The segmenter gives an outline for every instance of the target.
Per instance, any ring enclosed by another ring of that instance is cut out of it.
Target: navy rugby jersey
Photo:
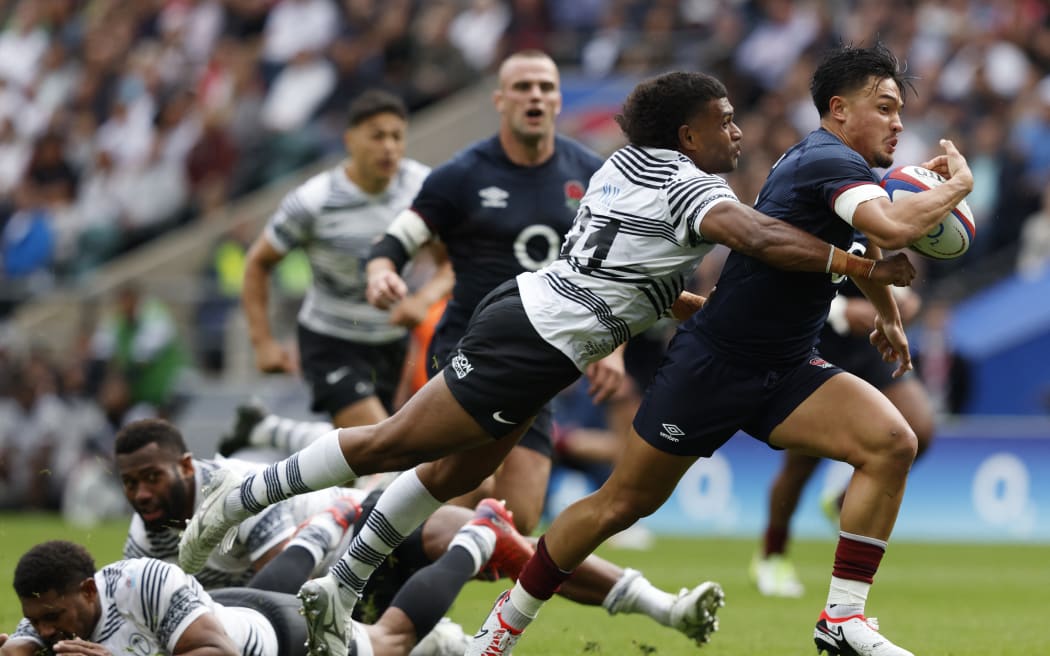
[[[809,355],[819,338],[831,300],[845,278],[831,274],[782,271],[735,251],[728,256],[713,294],[703,309],[687,322],[685,328],[697,331],[718,351],[731,358],[757,362],[774,367],[790,365]],[[861,185],[878,184],[878,179],[862,157],[824,129],[817,129],[787,151],[774,166],[759,195],[754,209],[783,220],[845,250],[853,243],[854,228],[835,213],[835,206],[845,193]]]
[[[453,159],[431,171],[411,207],[446,245],[456,276],[452,297],[435,332],[433,352],[444,357],[461,337],[475,308],[489,291],[525,271],[535,271],[557,258],[565,234],[572,224],[590,177],[603,163],[598,156],[577,142],[560,136],[556,137],[554,155],[540,166],[526,167],[511,162],[504,152],[496,135],[460,151]]]

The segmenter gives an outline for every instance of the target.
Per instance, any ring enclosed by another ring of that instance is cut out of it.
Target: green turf
[[[1046,546],[944,545],[892,542],[868,604],[869,614],[879,616],[886,635],[921,656],[1023,656],[1050,654],[1050,645],[1043,626],[1050,592],[1050,560]],[[766,656],[815,654],[811,639],[812,626],[825,598],[833,542],[800,542],[793,546],[792,556],[808,589],[800,600],[763,599],[749,586],[746,570],[755,543],[745,540],[713,539],[697,540],[664,538],[645,552],[604,549],[602,554],[620,564],[641,569],[653,583],[666,589],[690,586],[708,577],[720,581],[726,589],[728,605],[722,612],[722,626],[710,644],[698,652],[715,656]],[[514,652],[519,656],[550,656],[584,654],[666,655],[698,653],[688,640],[642,616],[610,617],[601,608],[585,608],[557,599],[547,605]],[[100,564],[119,557],[126,524],[111,524],[88,530],[73,529],[48,516],[0,515],[0,631],[12,629],[20,616],[11,587],[12,569],[20,553],[36,542],[61,536],[87,545]],[[502,585],[478,582],[469,584],[450,614],[470,632],[478,627]]]

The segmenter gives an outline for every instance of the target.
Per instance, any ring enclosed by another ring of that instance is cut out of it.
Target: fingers
[[[366,289],[366,298],[370,304],[380,309],[387,310],[407,295],[407,286],[400,276],[392,272],[387,272],[369,279]]]

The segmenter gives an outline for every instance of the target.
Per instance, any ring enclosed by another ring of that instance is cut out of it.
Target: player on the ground
[[[897,515],[916,448],[915,435],[897,409],[878,390],[824,360],[814,348],[831,300],[844,276],[777,270],[738,248],[727,259],[715,289],[704,306],[680,327],[636,417],[632,435],[609,480],[595,493],[571,505],[557,517],[512,590],[500,596],[467,654],[508,654],[522,632],[564,578],[604,540],[659,508],[697,457],[708,457],[740,429],[776,448],[794,449],[849,462],[855,469],[842,509],[841,528],[827,604],[813,632],[818,650],[861,656],[910,656],[909,652],[891,643],[864,614],[867,595]],[[891,203],[871,168],[891,165],[899,131],[905,81],[892,54],[881,45],[866,49],[847,47],[831,51],[815,71],[811,88],[822,126],[789,150],[771,170],[755,208],[848,249],[855,229],[867,235],[877,256],[880,248],[902,248],[925,234],[972,190],[973,178],[964,158],[950,141],[941,141],[947,153],[923,164],[949,178],[942,186]],[[890,289],[854,274],[849,275],[879,310],[871,340],[887,361],[897,361],[897,376],[912,368],[907,342]],[[666,112],[664,103],[651,93],[632,98],[647,105],[642,117]],[[627,123],[632,142],[641,126]],[[595,277],[595,289],[608,287]],[[706,218],[699,230],[707,236]]]
[[[462,586],[481,570],[486,578],[514,577],[533,549],[513,527],[512,514],[492,500],[482,500],[474,511],[454,506],[441,507],[407,538],[370,579],[352,618],[360,622],[377,623],[392,604],[411,611],[413,630],[423,637],[435,625],[445,641],[453,639],[458,626],[438,622]],[[239,527],[237,539],[226,552],[215,553],[197,577],[206,589],[243,585],[257,589],[288,593],[297,591],[304,581],[327,571],[335,556],[345,550],[349,538],[363,526],[381,492],[347,488],[333,488],[277,504]],[[135,511],[124,558],[146,556],[175,561],[178,528],[188,517],[201,485],[194,473],[210,474],[221,461],[197,460],[187,450],[179,429],[164,420],[146,419],[126,425],[116,437],[116,463],[128,497]],[[612,613],[642,613],[691,637],[712,629],[714,614],[704,608],[723,596],[716,583],[705,582],[674,595],[655,588],[639,573],[596,558],[588,561],[583,577],[566,585],[565,596],[579,603],[604,606]],[[266,559],[251,559],[251,544],[273,544]],[[303,522],[290,540],[285,541],[299,522]],[[312,505],[301,502],[317,496]]]
[[[406,327],[392,324],[390,312],[373,308],[365,299],[364,261],[374,240],[384,233],[397,214],[408,207],[430,169],[404,156],[407,112],[400,98],[379,90],[367,90],[351,102],[344,142],[350,159],[314,177],[287,194],[261,234],[252,245],[247,256],[242,302],[258,369],[264,372],[295,372],[300,369],[312,392],[312,411],[328,413],[336,426],[372,425],[386,417],[400,376],[406,348]],[[303,248],[310,262],[313,279],[298,316],[298,360],[272,335],[268,315],[268,286],[271,271],[286,254],[297,247]],[[443,296],[452,282],[447,267],[421,288],[411,302],[424,305]]]
[[[146,419],[129,423],[118,432],[114,444],[115,460],[126,498],[134,511],[123,552],[124,558],[151,557],[173,563],[177,561],[179,534],[200,503],[214,473],[221,468],[247,473],[262,471],[264,464],[234,459],[197,459],[187,448],[181,432],[169,422],[158,419]],[[247,585],[260,569],[291,544],[310,551],[318,565],[333,555],[358,516],[360,500],[347,488],[329,488],[276,504],[241,524],[225,550],[213,553],[196,577],[206,589]],[[291,574],[283,585],[273,580],[267,588],[294,592],[307,577]]]
[[[883,362],[880,353],[871,347],[868,336],[874,325],[876,310],[855,286],[848,281],[831,302],[828,321],[821,332],[818,349],[826,360],[869,383],[884,394],[900,412],[914,432],[917,440],[917,458],[925,452],[934,435],[934,415],[928,394],[918,377],[911,374],[898,378],[892,377],[894,366]],[[787,555],[791,520],[806,485],[816,471],[820,458],[787,450],[769,492],[769,514],[760,550],[752,560],[749,575],[760,592],[765,596],[798,597],[804,593],[804,587]],[[906,288],[894,288],[903,323],[907,324],[918,312],[921,303],[918,295]],[[837,526],[845,490],[837,487],[821,496],[822,510]],[[852,252],[864,253],[867,247],[855,241]]]
[[[93,558],[82,546],[64,541],[52,541],[36,545],[20,558],[13,583],[25,616],[12,635],[0,634],[0,653],[4,656],[34,656],[42,652],[66,654],[226,654],[232,656],[305,656],[306,626],[295,595],[246,587],[222,588],[205,591],[198,581],[174,565],[152,558],[124,559],[95,570]],[[444,620],[420,642],[416,637],[417,617],[412,606],[402,607],[398,598],[375,624],[356,623],[354,654],[378,656],[459,656],[466,640],[458,626]]]
[[[375,426],[335,430],[291,457],[273,465],[261,476],[227,476],[213,488],[182,536],[179,564],[195,572],[231,526],[281,499],[355,478],[360,474],[403,469],[423,461],[436,460],[402,473],[385,491],[365,526],[329,575],[306,583],[300,593],[309,617],[312,653],[345,654],[348,628],[343,624],[374,568],[445,500],[472,490],[497,468],[542,407],[583,371],[670,312],[681,319],[697,308],[702,298],[682,292],[688,273],[716,242],[789,269],[867,277],[880,283],[908,284],[915,270],[902,254],[879,262],[854,256],[784,222],[761,214],[739,202],[724,180],[711,173],[733,170],[738,160],[741,135],[723,84],[700,73],[672,73],[641,85],[632,98],[652,96],[653,105],[628,101],[625,111],[633,144],[614,153],[592,180],[563,249],[563,257],[537,272],[525,272],[491,292],[478,308],[448,365],[391,418]]]

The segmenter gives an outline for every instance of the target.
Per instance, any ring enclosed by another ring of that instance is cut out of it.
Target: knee
[[[916,434],[907,423],[900,421],[891,424],[881,429],[876,439],[872,441],[864,460],[868,463],[876,464],[879,469],[893,472],[901,476],[906,476],[914,461],[918,450],[918,440]]]

